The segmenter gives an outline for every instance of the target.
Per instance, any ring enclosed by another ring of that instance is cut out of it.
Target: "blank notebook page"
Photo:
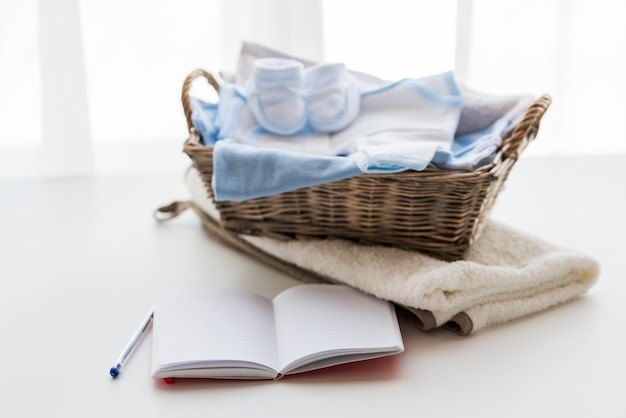
[[[265,364],[275,369],[277,365],[277,354],[275,344],[275,333],[272,302],[261,296],[245,292],[229,291],[217,292],[200,290],[191,292],[187,291],[169,295],[157,305],[155,313],[155,339],[154,344],[158,344],[158,361],[161,365],[186,362],[242,360]]]
[[[379,348],[385,348],[397,346],[401,338],[393,305],[348,287],[321,285],[294,286],[274,298],[274,305],[279,353],[279,361],[281,369],[299,358],[318,352],[358,348],[375,351]]]

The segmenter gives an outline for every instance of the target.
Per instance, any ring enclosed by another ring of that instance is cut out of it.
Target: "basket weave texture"
[[[197,169],[220,215],[220,223],[225,229],[238,233],[284,239],[303,239],[337,237],[371,245],[384,245],[425,252],[445,260],[459,260],[480,235],[486,219],[511,169],[526,146],[537,134],[540,121],[551,102],[550,96],[543,96],[530,106],[522,119],[503,140],[493,162],[473,171],[447,170],[430,167],[422,171],[408,171],[390,174],[363,174],[347,179],[260,198],[240,201],[214,201],[211,183],[213,168],[213,149],[202,144],[202,140],[194,128],[191,119],[190,89],[194,79],[203,78],[218,92],[219,84],[211,73],[201,69],[190,73],[183,83],[182,102],[190,134],[182,149],[191,158],[193,166]]]

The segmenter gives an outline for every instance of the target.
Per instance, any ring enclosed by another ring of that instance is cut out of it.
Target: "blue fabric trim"
[[[425,169],[431,161],[429,160],[393,155],[380,154],[375,157],[367,160],[367,165],[361,167],[362,170],[367,173],[391,173],[405,171],[411,169],[417,171],[421,171]]]
[[[449,72],[444,72],[443,74],[446,80],[450,92],[453,96],[457,96],[462,97],[462,94],[456,82],[456,80],[452,72],[448,71]]]

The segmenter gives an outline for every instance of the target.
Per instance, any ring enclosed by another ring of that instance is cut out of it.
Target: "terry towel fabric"
[[[598,280],[599,264],[588,256],[547,242],[493,221],[488,223],[480,238],[470,249],[463,260],[451,262],[439,260],[421,253],[387,247],[367,246],[339,239],[282,241],[270,238],[239,235],[224,230],[217,221],[219,214],[207,196],[205,187],[196,169],[190,168],[186,175],[186,182],[192,198],[192,205],[200,216],[206,229],[243,251],[304,281],[324,281],[344,283],[380,298],[391,301],[411,312],[418,327],[425,330],[444,325],[463,335],[531,314],[568,301],[586,292]]]

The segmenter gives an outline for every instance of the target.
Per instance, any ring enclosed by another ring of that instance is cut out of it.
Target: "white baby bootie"
[[[253,67],[252,74],[246,86],[249,106],[259,125],[270,132],[281,135],[290,135],[296,133],[304,127],[307,121],[305,100],[302,95],[302,87],[304,67],[300,62],[291,59],[269,58],[255,60]]]
[[[329,133],[339,131],[351,124],[359,114],[361,93],[356,79],[347,72],[344,63],[321,63],[305,70],[304,81],[304,94],[307,98],[308,120],[312,129],[318,132]]]

